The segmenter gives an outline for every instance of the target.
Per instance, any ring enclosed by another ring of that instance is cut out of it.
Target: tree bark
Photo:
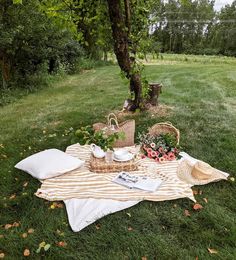
[[[108,3],[109,13],[111,23],[113,40],[114,40],[114,51],[119,65],[122,71],[125,72],[127,78],[130,78],[130,73],[131,67],[129,54],[128,37],[127,33],[125,29],[125,23],[120,2],[120,0],[107,0]]]
[[[7,59],[7,58],[4,54],[0,54],[0,65],[2,73],[2,87],[5,88],[6,88],[8,83],[10,79],[10,75],[11,67],[9,59]]]
[[[103,59],[106,63],[108,60],[108,53],[105,49],[103,52]]]
[[[132,92],[133,92],[135,97],[133,101],[133,105],[130,108],[131,111],[135,111],[136,109],[140,107],[142,100],[142,88],[141,77],[140,73],[136,73],[132,75],[131,74],[130,83],[130,88]]]
[[[114,42],[114,51],[119,65],[121,69],[125,74],[125,75],[130,81],[130,89],[131,93],[134,93],[135,97],[133,101],[133,105],[128,109],[133,111],[140,107],[142,99],[142,90],[141,77],[140,73],[133,73],[131,72],[133,61],[134,63],[134,59],[132,56],[132,63],[129,54],[129,37],[128,33],[130,29],[125,26],[130,26],[130,12],[129,1],[125,1],[125,14],[129,16],[125,19],[124,16],[120,0],[107,0],[112,30],[112,34]]]
[[[128,35],[130,34],[131,28],[131,20],[130,5],[130,1],[128,0],[124,0],[125,12],[125,23],[128,30]]]
[[[160,94],[161,92],[162,94],[162,85],[159,83],[150,83],[149,86],[149,97],[147,101],[147,103],[152,105],[153,106],[157,106],[158,104],[158,98]]]

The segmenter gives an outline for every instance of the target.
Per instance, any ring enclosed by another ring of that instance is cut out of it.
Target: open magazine
[[[112,181],[117,184],[124,186],[131,189],[140,189],[145,191],[152,192],[156,191],[160,186],[162,183],[164,181],[158,178],[153,179],[149,177],[143,176],[144,177],[140,176],[131,175],[128,173],[124,172],[120,172]]]

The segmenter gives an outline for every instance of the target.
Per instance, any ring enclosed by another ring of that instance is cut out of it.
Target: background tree
[[[134,95],[130,109],[132,111],[138,108],[142,105],[143,99],[142,84],[141,73],[141,69],[136,60],[136,56],[139,46],[140,40],[144,37],[148,35],[150,17],[150,13],[149,11],[154,1],[129,0],[125,0],[122,2],[119,0],[107,0],[112,30],[113,39],[114,45],[114,51],[119,65],[121,69],[124,74],[130,81],[130,90]]]
[[[173,0],[169,0],[168,2],[161,1],[159,9],[155,10],[154,15],[160,17],[160,19],[153,34],[155,40],[161,43],[161,52],[188,53],[196,53],[200,50],[202,50],[206,47],[206,43],[205,38],[209,30],[209,26],[213,20],[215,13],[213,8],[214,4],[212,1],[207,0],[199,1],[185,0],[177,1]]]
[[[18,86],[27,87],[31,88],[38,84],[36,80],[41,72],[51,73],[57,70],[61,63],[70,68],[70,64],[74,62],[75,57],[78,57],[82,52],[81,47],[74,41],[74,37],[71,31],[64,26],[61,26],[54,17],[50,17],[43,12],[39,1],[35,0],[29,0],[20,5],[13,4],[11,0],[0,0],[0,63],[2,74],[2,82],[1,86],[5,88],[17,83]],[[71,53],[73,53],[73,58],[71,57]]]
[[[105,1],[93,0],[13,0],[0,0],[0,66],[1,70],[0,89],[13,86],[36,87],[44,77],[39,77],[43,73],[53,73],[62,68],[67,72],[76,72],[81,57],[97,60],[106,59],[113,46],[119,65],[125,76],[129,79],[132,102],[131,110],[134,110],[142,104],[142,98],[145,88],[141,75],[141,70],[137,58],[147,58],[147,53],[153,53],[154,57],[158,57],[158,52],[166,52],[196,54],[219,54],[236,56],[235,17],[236,2],[226,6],[216,13],[213,0],[167,0],[109,0]]]
[[[211,31],[212,42],[211,43],[211,47],[214,48],[217,46],[220,54],[234,56],[236,56],[236,5],[236,1],[234,1],[231,5],[227,5],[217,14],[216,19],[214,26]]]

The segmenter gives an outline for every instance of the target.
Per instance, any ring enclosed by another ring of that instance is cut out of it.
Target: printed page
[[[157,190],[162,183],[163,182],[162,180],[158,178],[152,179],[148,177],[143,177],[132,175],[128,173],[124,172],[120,172],[112,181],[115,183],[126,187],[131,189],[133,188],[140,189],[146,191],[153,192]]]
[[[156,191],[162,183],[163,181],[160,179],[143,178],[141,178],[134,184],[133,188],[140,189],[147,191],[152,192]]]

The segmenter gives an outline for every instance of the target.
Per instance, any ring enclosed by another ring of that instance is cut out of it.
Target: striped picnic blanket
[[[100,199],[112,199],[122,201],[138,200],[136,201],[144,200],[159,201],[170,200],[187,197],[194,201],[195,201],[191,188],[191,185],[182,181],[177,177],[176,170],[178,165],[178,161],[171,161],[163,164],[159,164],[148,158],[142,159],[137,155],[138,171],[132,171],[132,174],[139,176],[147,176],[153,178],[159,178],[164,181],[158,190],[154,192],[150,192],[134,189],[129,189],[120,185],[113,183],[112,180],[118,173],[95,173],[90,171],[89,166],[89,162],[91,154],[89,145],[82,146],[78,144],[70,145],[65,152],[86,162],[81,168],[69,172],[60,176],[42,181],[41,187],[36,191],[36,196],[52,201],[57,200],[65,200],[74,198],[81,199],[89,198]],[[130,152],[137,153],[137,146],[127,147]]]

